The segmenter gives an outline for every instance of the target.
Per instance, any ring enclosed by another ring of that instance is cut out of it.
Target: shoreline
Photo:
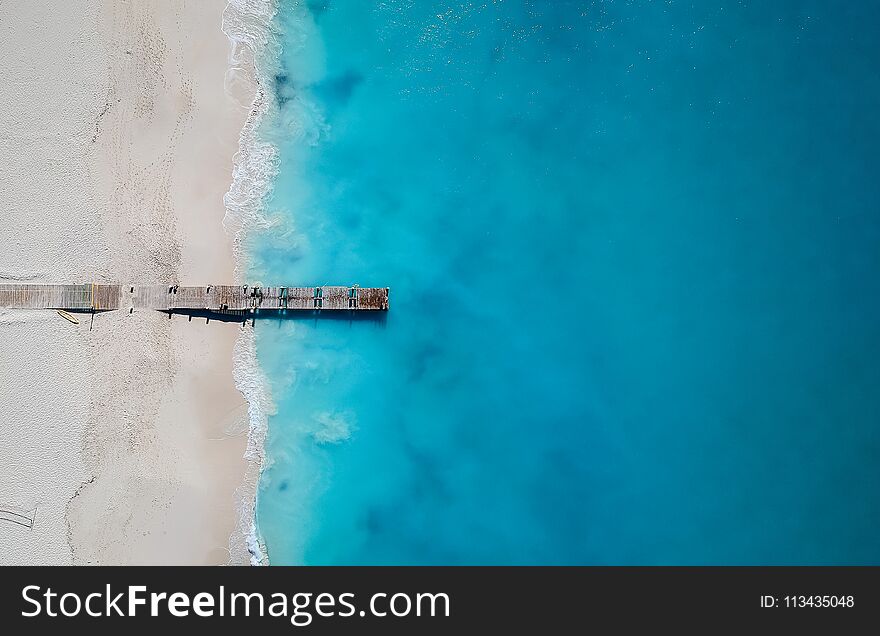
[[[240,283],[247,266],[243,243],[248,228],[261,222],[264,201],[277,171],[278,157],[274,146],[258,139],[258,131],[263,121],[270,113],[271,103],[265,94],[261,80],[265,75],[259,64],[270,53],[271,24],[277,9],[274,0],[229,0],[223,12],[222,30],[230,42],[229,68],[225,79],[226,93],[242,105],[247,104],[248,115],[239,133],[238,148],[233,159],[233,175],[229,189],[224,196],[225,213],[222,224],[232,240],[235,263],[234,281]],[[246,398],[248,405],[248,440],[245,458],[248,463],[247,474],[238,495],[239,524],[238,531],[248,552],[250,565],[269,565],[268,553],[257,524],[257,506],[260,474],[265,466],[265,439],[268,428],[268,419],[274,408],[267,381],[257,360],[254,329],[243,329],[235,345],[233,368],[236,387]]]
[[[2,192],[11,204],[0,231],[10,248],[0,258],[0,272],[5,282],[70,283],[77,281],[231,280],[235,270],[233,241],[224,228],[224,198],[233,170],[232,158],[248,113],[226,91],[230,43],[221,28],[225,2],[171,5],[151,2],[129,4],[77,2],[60,5],[47,2],[0,8],[0,24],[8,64],[0,73],[9,90],[0,99],[0,108],[11,115],[2,126]],[[249,561],[240,528],[241,502],[249,497],[251,464],[244,459],[249,408],[234,379],[233,358],[241,330],[237,324],[191,322],[142,313],[136,321],[119,311],[73,325],[48,312],[0,311],[0,332],[10,344],[0,358],[0,403],[10,416],[9,444],[0,449],[0,507],[37,513],[31,530],[0,524],[0,562],[12,564],[235,564]]]

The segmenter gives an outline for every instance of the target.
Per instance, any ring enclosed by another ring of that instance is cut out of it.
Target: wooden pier
[[[68,285],[0,284],[0,307],[22,309],[50,309],[83,312],[122,310],[132,311],[146,309],[170,312],[251,313],[261,311],[323,311],[327,310],[362,311],[388,311],[389,288],[362,288],[358,286],[324,286],[308,287],[207,285],[198,287],[174,285],[116,285],[94,284]]]

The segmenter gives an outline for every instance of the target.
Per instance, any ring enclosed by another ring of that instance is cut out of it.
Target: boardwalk
[[[153,310],[168,312],[204,311],[217,313],[296,310],[303,311],[343,310],[348,311],[388,311],[389,288],[363,288],[356,286],[282,287],[210,285],[200,287],[173,285],[104,285],[100,284],[64,285],[0,284],[0,307],[22,309],[58,309],[70,311]]]

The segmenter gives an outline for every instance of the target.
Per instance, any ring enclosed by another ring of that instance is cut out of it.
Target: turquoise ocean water
[[[257,353],[278,411],[271,417],[256,516],[272,563],[343,564],[583,563],[596,564],[783,564],[880,563],[880,281],[878,4],[866,2],[666,2],[319,0],[281,3],[273,25],[280,49],[268,82],[274,109],[259,133],[278,149],[278,173],[264,208],[271,222],[249,232],[247,279],[273,284],[390,286],[392,308],[385,320],[307,319],[256,321]]]

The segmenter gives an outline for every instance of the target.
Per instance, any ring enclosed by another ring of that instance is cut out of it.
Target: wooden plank
[[[210,306],[212,310],[219,311],[233,310],[234,311],[240,311],[248,308],[247,290],[245,286],[228,286],[223,285],[212,288],[213,295]]]
[[[357,288],[357,308],[361,310],[388,310],[389,306],[389,299],[388,301],[389,292],[389,288]]]
[[[322,299],[321,308],[324,309],[334,310],[349,309],[349,287],[326,286],[322,288]]]
[[[121,289],[119,285],[93,285],[92,290],[92,308],[97,311],[106,310],[114,310],[120,308]]]
[[[315,288],[297,287],[289,287],[288,292],[287,309],[300,310],[311,309],[315,309]]]
[[[283,292],[286,288],[275,286],[270,287],[264,287],[257,306],[261,309],[280,309],[284,307],[284,300],[282,296]]]

